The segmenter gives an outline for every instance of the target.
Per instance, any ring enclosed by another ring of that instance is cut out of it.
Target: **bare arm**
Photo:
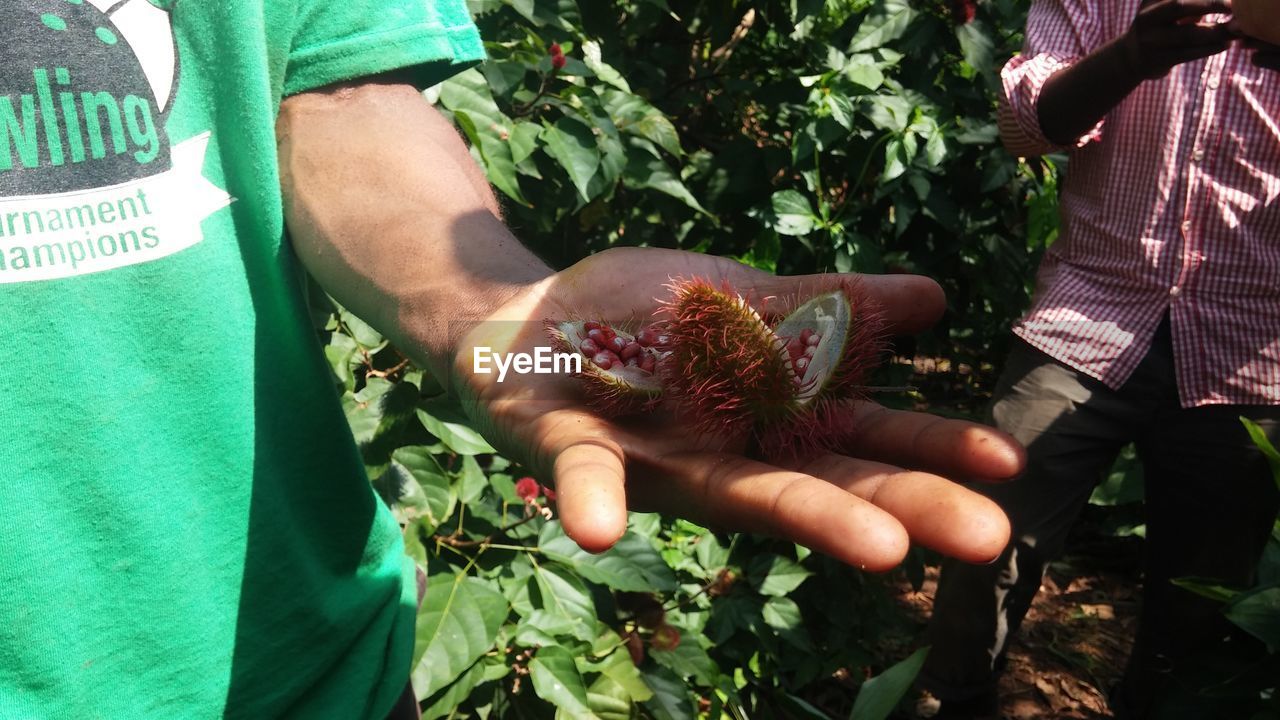
[[[392,76],[290,97],[282,105],[277,128],[286,217],[294,248],[303,264],[339,302],[386,333],[401,348],[442,377],[447,377],[453,346],[469,327],[465,320],[486,316],[521,290],[552,275],[552,271],[512,236],[500,219],[499,205],[488,183],[453,126],[425,102],[416,89]]]
[[[588,550],[605,550],[623,534],[628,507],[673,513],[715,526],[777,535],[868,569],[888,569],[903,559],[910,537],[942,552],[972,560],[990,560],[1003,549],[1010,533],[1006,518],[995,504],[933,472],[966,479],[1001,479],[1019,472],[1022,451],[1008,436],[977,425],[861,403],[855,411],[863,430],[846,455],[828,454],[794,467],[775,467],[748,458],[739,446],[716,450],[670,420],[622,425],[605,421],[583,406],[579,388],[571,379],[552,375],[522,375],[502,383],[468,370],[467,348],[483,344],[499,352],[527,352],[546,342],[540,320],[567,314],[612,318],[651,316],[672,275],[723,279],[758,297],[785,297],[832,283],[835,276],[778,278],[720,257],[637,247],[599,253],[555,274],[517,242],[501,224],[492,193],[457,135],[414,89],[392,79],[298,95],[283,102],[278,128],[286,218],[299,259],[329,292],[450,383],[451,390],[480,432],[496,447],[557,487],[558,509],[566,532]],[[896,331],[915,332],[937,319],[945,304],[938,285],[922,277],[893,276],[862,279]]]
[[[1176,65],[1225,51],[1235,34],[1224,24],[1212,28],[1194,23],[1205,14],[1229,12],[1229,4],[1220,0],[1163,0],[1145,4],[1129,32],[1085,57],[1070,67],[1055,74],[1045,84],[1037,110],[1042,131],[1047,138],[1061,145],[1069,145],[1084,134],[1121,102],[1143,81],[1164,76]]]

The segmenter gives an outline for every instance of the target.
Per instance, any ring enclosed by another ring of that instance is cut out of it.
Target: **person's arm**
[[[1000,131],[1006,147],[1015,155],[1032,156],[1083,145],[1101,137],[1105,116],[1146,79],[1161,77],[1177,64],[1224,51],[1234,34],[1226,26],[1206,27],[1194,24],[1204,14],[1229,11],[1229,4],[1221,0],[1147,0],[1128,31],[1118,37],[1103,37],[1102,4],[1061,0],[1036,0],[1029,13],[1025,49],[1005,66],[1001,73],[1003,90],[1000,105]]]
[[[1051,142],[1068,146],[1093,127],[1145,80],[1163,77],[1177,65],[1217,54],[1226,50],[1235,36],[1226,23],[1206,27],[1195,22],[1205,15],[1230,12],[1230,4],[1222,0],[1164,0],[1145,3],[1128,32],[1048,79],[1041,93],[1037,113],[1042,132]]]
[[[559,376],[521,375],[500,384],[470,372],[466,348],[483,343],[499,351],[528,351],[546,343],[541,320],[570,313],[606,318],[647,317],[672,276],[723,278],[758,297],[784,297],[832,283],[833,276],[778,278],[728,260],[694,253],[635,248],[599,253],[555,274],[520,245],[501,224],[492,194],[456,132],[410,85],[386,80],[299,94],[283,101],[278,125],[282,188],[291,240],[302,263],[335,297],[444,379],[486,439],[556,487],[558,509],[567,533],[588,550],[604,550],[623,534],[628,506],[678,514],[712,526],[778,535],[869,569],[887,569],[902,560],[910,537],[948,554],[974,561],[990,560],[1004,548],[1010,532],[1006,518],[995,504],[930,472],[966,479],[1006,479],[1021,470],[1022,450],[1006,435],[977,425],[861,404],[856,414],[863,430],[849,457],[828,454],[798,467],[778,468],[745,457],[739,450],[709,451],[685,429],[668,422],[620,425],[606,422],[584,407],[573,380]],[[935,320],[945,305],[938,285],[924,278],[895,276],[863,280],[896,331],[915,332]]]

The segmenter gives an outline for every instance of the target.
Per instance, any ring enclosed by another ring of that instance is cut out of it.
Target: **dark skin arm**
[[[1179,64],[1224,52],[1237,35],[1225,24],[1206,26],[1198,24],[1199,19],[1210,14],[1230,12],[1230,4],[1222,0],[1160,0],[1145,2],[1128,33],[1095,51],[1070,67],[1052,76],[1045,84],[1037,109],[1041,129],[1049,140],[1060,145],[1070,145],[1092,128],[1145,80],[1162,77]]]
[[[547,342],[541,321],[557,317],[650,317],[670,278],[699,276],[727,281],[756,297],[778,299],[831,286],[837,276],[776,277],[723,258],[651,248],[622,248],[594,255],[556,273],[519,244],[497,217],[497,201],[455,130],[411,86],[391,76],[305,93],[283,101],[277,127],[285,209],[293,246],[302,264],[344,305],[365,318],[445,382],[488,440],[556,488],[563,527],[584,549],[601,552],[625,531],[627,507],[673,513],[714,527],[759,532],[787,538],[856,566],[883,571],[902,561],[909,540],[970,561],[989,561],[1003,550],[1011,533],[1008,521],[995,503],[946,478],[995,480],[1017,475],[1024,461],[1014,440],[991,428],[861,402],[854,411],[862,432],[843,454],[828,453],[801,464],[778,466],[753,460],[741,446],[712,449],[672,421],[611,423],[584,406],[577,381],[560,375],[520,375],[502,383],[471,371],[471,348],[482,345],[503,352],[528,352]],[[903,275],[861,279],[895,331],[911,334],[932,323],[946,308],[940,287],[928,279]]]

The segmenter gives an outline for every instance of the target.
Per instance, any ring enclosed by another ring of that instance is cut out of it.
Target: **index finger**
[[[1199,17],[1210,14],[1231,12],[1231,4],[1222,0],[1165,0],[1154,3],[1146,13],[1148,20],[1155,23],[1172,23],[1182,19]]]
[[[787,539],[861,569],[878,572],[889,570],[902,561],[909,547],[909,538],[901,523],[886,511],[842,489],[804,473],[785,470],[733,454],[690,451],[648,455],[643,448],[627,449],[636,471],[628,480],[628,499],[634,507],[678,515],[707,526],[769,535]]]

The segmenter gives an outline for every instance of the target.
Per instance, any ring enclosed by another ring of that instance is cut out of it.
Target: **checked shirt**
[[[1146,81],[1070,149],[1056,146],[1040,131],[1036,107],[1047,78],[1124,33],[1135,18],[1141,0],[1036,0],[1031,9],[1024,51],[1003,68],[1002,135],[1009,150],[1022,157],[1066,150],[1070,159],[1060,194],[1062,230],[1041,264],[1033,307],[1013,330],[1029,344],[1114,388],[1121,387],[1146,354],[1164,313],[1170,314],[1181,404],[1186,407],[1216,404],[1280,404],[1280,72],[1253,67],[1248,49],[1236,44],[1220,55],[1176,67],[1163,79]]]

